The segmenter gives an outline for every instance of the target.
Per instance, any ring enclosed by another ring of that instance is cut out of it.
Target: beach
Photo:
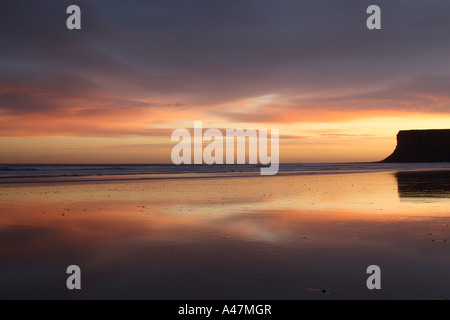
[[[0,299],[283,299],[290,300],[325,299],[448,299],[450,295],[450,170],[384,170],[371,170],[314,174],[282,174],[271,177],[238,175],[225,173],[215,176],[210,173],[183,174],[151,179],[112,179],[108,176],[99,176],[93,181],[59,181],[10,182],[0,184]],[[381,268],[381,290],[369,290],[366,285],[367,267],[375,264]],[[81,290],[68,290],[66,268],[77,264],[81,270]]]

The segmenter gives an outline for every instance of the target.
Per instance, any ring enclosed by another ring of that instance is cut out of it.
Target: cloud
[[[382,8],[382,30],[370,31],[365,27],[367,1],[353,0],[348,1],[248,0],[237,1],[219,0],[120,1],[116,0],[76,1],[82,11],[82,30],[69,31],[65,26],[67,16],[65,10],[71,1],[44,1],[4,0],[0,14],[0,41],[4,44],[0,53],[0,122],[5,125],[0,131],[1,135],[70,134],[114,135],[134,133],[147,135],[147,123],[167,120],[186,121],[198,114],[234,122],[292,123],[306,121],[336,121],[404,112],[445,113],[450,112],[449,101],[450,68],[448,62],[450,43],[448,39],[450,3],[436,0],[425,1],[397,1],[379,0],[377,4]],[[254,107],[244,103],[248,99],[275,94],[280,100]]]

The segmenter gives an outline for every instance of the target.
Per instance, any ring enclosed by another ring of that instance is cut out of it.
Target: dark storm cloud
[[[146,97],[169,100],[167,106],[180,104],[208,108],[213,105],[272,93],[286,95],[294,101],[296,95],[324,92],[330,90],[366,89],[384,82],[398,79],[392,89],[370,90],[365,96],[359,93],[335,100],[322,108],[333,108],[337,101],[345,103],[346,99],[403,99],[411,96],[411,90],[427,95],[447,96],[450,48],[449,36],[450,26],[450,2],[433,0],[375,1],[382,9],[382,30],[370,31],[365,27],[366,9],[374,1],[349,0],[343,1],[327,0],[311,1],[289,0],[235,0],[93,1],[33,1],[16,0],[2,2],[0,13],[0,109],[16,113],[38,110],[51,113],[67,106],[62,97],[89,99],[111,99],[102,105],[134,109],[140,98]],[[66,29],[66,7],[72,4],[80,5],[82,12],[82,30],[70,31]],[[349,106],[349,108],[369,109],[374,106],[370,104]],[[298,109],[303,105],[299,102],[290,106]],[[429,102],[424,109],[433,110],[433,105]],[[385,107],[396,108],[395,104]]]

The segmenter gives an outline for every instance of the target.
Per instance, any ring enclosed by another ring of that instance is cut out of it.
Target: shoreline
[[[364,162],[365,167],[347,167],[345,166],[363,165],[362,163],[347,163],[345,164],[315,164],[310,167],[303,168],[301,164],[297,164],[298,168],[294,168],[288,167],[293,165],[280,166],[280,170],[276,175],[270,176],[264,176],[260,175],[259,171],[245,171],[245,164],[228,171],[220,171],[216,172],[212,171],[172,172],[132,173],[108,173],[104,174],[100,173],[82,174],[58,174],[57,172],[31,175],[23,174],[0,174],[0,186],[52,185],[65,184],[94,184],[136,182],[147,182],[155,180],[175,180],[198,179],[224,179],[247,178],[268,178],[294,176],[335,175],[364,174],[411,172],[450,172],[450,165],[445,163],[439,164],[382,164],[380,167],[378,163],[373,167]],[[214,168],[207,166],[202,166],[202,168],[215,169],[217,168],[222,169],[219,165]],[[335,168],[338,165],[344,166]]]
[[[380,266],[383,276],[383,289],[378,294],[384,298],[408,297],[427,298],[450,297],[449,254],[450,192],[443,198],[432,198],[436,181],[442,181],[447,191],[450,169],[447,173],[415,174],[409,170],[407,176],[381,172],[371,173],[272,176],[268,181],[249,177],[240,180],[217,178],[187,179],[129,180],[106,184],[94,182],[48,184],[24,184],[17,186],[0,186],[0,258],[0,298],[71,298],[66,286],[65,269],[70,265],[79,265],[83,275],[82,297],[87,298],[196,299],[200,298],[287,299],[317,299],[370,298],[372,293],[366,288],[365,270],[372,264]],[[419,280],[414,283],[408,282],[412,278]]]

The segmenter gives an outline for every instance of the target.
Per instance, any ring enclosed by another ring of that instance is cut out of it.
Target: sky
[[[162,1],[110,0],[81,1],[45,0],[2,0],[0,15],[0,163],[170,163],[171,150],[175,144],[170,138],[174,129],[193,127],[195,121],[202,121],[204,128],[280,129],[280,162],[335,162],[378,161],[388,156],[395,148],[397,131],[407,129],[450,128],[450,18],[450,2],[437,0],[341,0],[166,0]],[[366,8],[373,3],[381,8],[381,30],[368,30]],[[81,30],[67,30],[67,7],[74,4],[81,8]]]

